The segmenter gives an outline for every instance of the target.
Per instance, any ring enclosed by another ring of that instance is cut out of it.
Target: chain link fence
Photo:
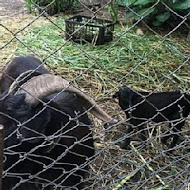
[[[190,50],[188,34],[189,27],[188,12],[182,16],[169,7],[165,6],[170,14],[174,14],[177,21],[159,28],[153,26],[146,22],[145,15],[151,8],[155,8],[159,2],[153,3],[139,19],[125,19],[127,13],[135,11],[131,8],[124,6],[113,6],[116,1],[106,1],[102,3],[90,1],[80,1],[80,5],[76,10],[77,14],[86,16],[87,20],[72,20],[74,24],[81,22],[78,26],[72,25],[71,31],[66,31],[65,20],[72,17],[69,15],[49,16],[46,12],[51,3],[39,11],[37,15],[21,15],[9,18],[0,17],[1,53],[1,75],[0,124],[4,125],[4,165],[2,178],[3,190],[51,190],[72,189],[125,190],[140,189],[154,190],[165,189],[186,190],[190,189],[190,132],[189,123],[190,101]],[[113,34],[113,39],[101,45],[96,45],[98,28],[94,29],[94,21],[98,18],[104,20],[98,23],[105,33]],[[107,26],[104,22],[116,17],[118,21],[111,29],[103,28]],[[130,87],[121,97],[117,93],[123,86]],[[83,37],[90,31],[91,42]],[[177,142],[174,146],[170,146],[172,142],[177,136]],[[78,43],[73,42],[74,38],[79,38]],[[126,141],[130,139],[129,146]],[[163,138],[168,142],[163,143]]]

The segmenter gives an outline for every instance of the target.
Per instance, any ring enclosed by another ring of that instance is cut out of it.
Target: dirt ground
[[[9,17],[16,16],[22,14],[26,14],[27,12],[26,6],[25,5],[25,1],[23,0],[0,0],[0,17]]]

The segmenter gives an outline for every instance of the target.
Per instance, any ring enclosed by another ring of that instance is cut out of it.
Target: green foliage
[[[33,5],[32,0],[26,0],[26,5],[30,13],[31,11],[32,13],[32,9]]]
[[[168,20],[171,15],[171,13],[169,12],[165,12],[165,13],[157,15],[155,20],[154,20],[152,24],[155,26],[159,26],[163,23]]]
[[[127,7],[135,3],[137,1],[135,0],[118,0],[118,4],[122,6],[126,6]]]
[[[134,2],[134,5],[146,5],[152,2],[151,0],[138,0]]]
[[[151,8],[142,8],[142,9],[138,11],[137,15],[136,15],[133,17],[137,20],[141,18],[141,17],[145,17],[156,11],[157,10],[153,7]]]
[[[159,26],[166,22],[172,17],[178,17],[170,11],[170,9],[183,16],[187,15],[190,10],[190,0],[120,0],[118,1],[119,5],[120,5],[128,7],[131,11],[128,12],[125,19],[134,18],[135,20],[144,19],[146,22],[151,23],[155,26]],[[173,19],[174,21],[177,19]]]
[[[111,15],[113,21],[117,21],[118,17],[118,12],[119,4],[117,0],[112,0],[108,6],[107,5],[107,10]]]
[[[182,0],[184,1],[179,1],[173,4],[173,8],[177,10],[182,10],[189,9],[190,7],[190,0]]]
[[[30,54],[31,52],[36,52],[41,59],[48,57],[47,62],[51,68],[55,68],[58,72],[63,73],[68,72],[72,79],[79,76],[78,72],[84,73],[84,69],[89,72],[96,73],[104,80],[111,79],[110,83],[114,86],[114,81],[119,80],[120,82],[121,77],[126,77],[126,82],[135,86],[141,86],[145,85],[150,88],[153,89],[159,86],[162,80],[170,73],[173,73],[170,76],[174,88],[178,85],[188,89],[190,85],[190,78],[189,76],[190,64],[186,63],[183,68],[176,73],[175,70],[180,67],[183,62],[188,58],[185,56],[185,52],[189,50],[188,42],[185,41],[183,35],[176,35],[181,37],[169,36],[163,43],[163,39],[160,36],[148,31],[145,31],[143,36],[136,34],[136,29],[134,28],[129,31],[131,32],[124,32],[125,28],[123,28],[119,25],[115,25],[114,34],[117,39],[107,44],[94,47],[92,44],[81,44],[69,42],[66,42],[64,34],[65,26],[65,18],[61,16],[56,18],[54,21],[55,25],[44,19],[40,21],[38,26],[32,27],[19,33],[17,37],[24,43],[22,44],[18,43],[17,50],[15,50],[16,55],[21,55]],[[163,83],[164,88],[172,88],[170,83]],[[133,70],[127,78],[125,73],[132,70]],[[23,45],[27,43],[27,47]],[[139,68],[135,66],[139,64]],[[82,80],[84,83],[84,79],[82,76]],[[92,76],[90,74],[90,81]],[[120,37],[119,41],[116,40]]]
[[[74,9],[79,4],[77,0],[24,0],[26,1],[26,5],[30,13],[31,12],[36,12],[36,8],[38,11],[38,12],[42,12],[45,9],[47,13],[51,15],[68,10]]]

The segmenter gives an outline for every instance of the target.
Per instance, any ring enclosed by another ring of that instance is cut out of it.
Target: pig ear
[[[4,106],[6,110],[11,111],[19,108],[23,103],[25,104],[24,98],[25,100],[25,95],[23,94],[19,94],[21,95],[11,95],[7,96],[4,100]]]
[[[25,95],[23,94],[20,94],[16,95],[9,95],[9,96],[5,98],[4,103],[4,108],[8,113],[8,114],[12,115],[13,114],[15,116],[21,116],[27,114],[25,113],[29,111],[29,105],[25,103]]]
[[[130,102],[128,102],[130,106],[134,106],[135,99],[136,99],[140,96],[138,94],[135,90],[128,88],[127,87],[128,101]]]
[[[16,119],[23,118],[24,116],[28,116],[30,114],[31,110],[30,104],[29,106],[25,101],[25,95],[23,94],[19,94],[17,95],[9,95],[6,99],[5,97],[4,106],[5,112],[11,117],[15,118]]]

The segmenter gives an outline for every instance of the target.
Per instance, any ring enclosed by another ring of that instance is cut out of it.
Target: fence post
[[[2,190],[2,178],[3,164],[3,151],[4,145],[3,147],[4,141],[3,142],[4,136],[4,129],[3,125],[0,125],[0,190]]]

